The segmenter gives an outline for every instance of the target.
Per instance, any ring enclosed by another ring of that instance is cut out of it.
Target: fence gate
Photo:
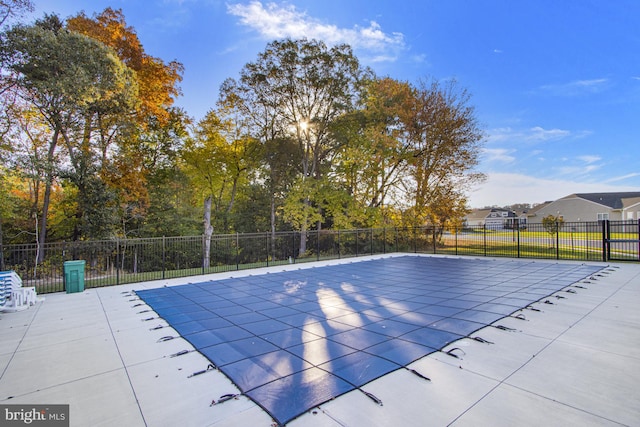
[[[603,261],[640,261],[640,219],[638,220],[616,221],[605,220],[602,224],[603,242]]]

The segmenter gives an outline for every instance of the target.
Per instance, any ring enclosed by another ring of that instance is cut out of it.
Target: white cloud
[[[502,54],[503,52],[503,51],[499,49],[495,49],[494,48],[493,53],[498,54]]]
[[[575,134],[570,131],[556,128],[552,129],[545,129],[539,126],[528,129],[513,129],[509,127],[492,129],[488,131],[488,142],[508,142],[512,143],[517,142],[524,142],[533,143],[559,140],[568,138],[574,136],[580,137],[583,136],[583,131]]]
[[[511,140],[518,136],[518,132],[509,127],[499,128],[489,129],[487,139],[489,142],[501,142]]]
[[[416,54],[418,55],[413,55],[411,58],[413,62],[417,63],[422,64],[427,62],[427,58],[426,54]]]
[[[509,155],[515,151],[510,149],[496,148],[495,149],[489,148],[484,148],[483,152],[486,161],[491,162],[495,162],[510,163],[516,160],[514,156]]]
[[[470,206],[476,208],[495,205],[504,206],[519,203],[540,203],[560,198],[573,193],[632,191],[640,191],[640,187],[614,185],[603,182],[591,183],[568,179],[564,180],[539,178],[517,173],[499,173],[489,172],[487,181],[468,193]]]
[[[241,23],[255,30],[263,37],[267,39],[275,39],[290,38],[295,39],[304,38],[321,40],[330,45],[345,43],[349,44],[355,49],[362,49],[378,53],[373,56],[373,61],[392,61],[396,59],[398,51],[405,49],[404,34],[397,32],[385,33],[377,22],[371,20],[367,28],[356,25],[352,28],[340,28],[309,16],[292,5],[269,3],[264,4],[259,1],[252,1],[247,4],[234,4],[226,6],[229,13],[240,18]]]
[[[564,158],[561,160],[572,164],[552,168],[561,175],[570,176],[574,178],[574,179],[587,177],[589,174],[602,168],[603,164],[599,163],[602,159],[600,156],[595,155],[582,155],[575,158]]]
[[[630,178],[634,178],[640,176],[640,172],[633,172],[635,173],[631,173],[624,175],[620,176],[611,178],[604,181],[605,183],[609,183],[622,181],[626,180]]]
[[[574,166],[565,166],[553,168],[559,172],[559,174],[569,176],[575,177],[579,177],[584,176],[601,168],[601,165],[589,164],[590,165],[582,166],[578,165]]]
[[[396,56],[384,55],[375,55],[377,56],[370,57],[369,56],[368,61],[372,63],[387,62],[392,62],[396,60],[397,58]]]
[[[540,86],[540,89],[551,94],[561,96],[574,96],[588,94],[599,93],[606,89],[609,83],[609,79],[605,78],[597,78],[599,79],[581,80],[575,80],[567,83],[559,84],[552,84]]]
[[[602,79],[580,80],[579,80],[569,83],[569,85],[573,85],[577,87],[595,87],[600,86],[608,82],[608,79],[604,78],[600,78]]]
[[[583,156],[579,156],[578,159],[583,161],[588,164],[597,162],[601,160],[601,157],[596,155],[581,155]]]
[[[563,139],[569,137],[571,134],[571,132],[567,130],[557,129],[551,129],[547,130],[541,127],[534,127],[529,129],[529,133],[526,139],[530,141],[546,141]]]

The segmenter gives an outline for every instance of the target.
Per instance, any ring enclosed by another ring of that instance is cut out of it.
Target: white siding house
[[[504,229],[511,229],[515,226],[524,226],[527,221],[526,213],[517,214],[515,211],[501,208],[493,208],[489,209],[482,209],[474,210],[465,217],[465,225],[470,226],[484,226],[489,229],[499,230]]]
[[[530,211],[528,221],[532,223],[541,223],[543,218],[548,216],[561,217],[566,222],[573,222],[607,220],[635,220],[640,219],[640,192],[620,192],[618,193],[578,193],[569,195],[552,202],[546,203],[539,208]]]

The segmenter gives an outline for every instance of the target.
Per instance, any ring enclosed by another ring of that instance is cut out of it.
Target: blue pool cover
[[[400,368],[560,290],[599,271],[603,267],[580,264],[559,264],[518,260],[493,260],[403,256],[319,267],[139,291],[138,296],[235,383],[243,393],[263,408],[280,424],[284,424],[312,408]]]

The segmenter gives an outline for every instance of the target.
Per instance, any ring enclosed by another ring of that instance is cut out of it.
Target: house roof
[[[622,209],[624,205],[623,203],[623,199],[635,198],[640,197],[640,192],[616,192],[614,193],[578,193],[564,197],[563,199],[569,198],[576,196],[589,201],[603,205],[607,206],[613,209]]]
[[[523,212],[519,214],[514,211],[509,209],[499,208],[487,208],[483,209],[475,209],[466,215],[465,218],[469,221],[473,221],[489,219],[493,219],[493,220],[505,218],[501,215],[500,217],[491,217],[491,213],[498,213],[507,212],[507,218],[512,218],[520,216]]]
[[[632,206],[639,205],[640,203],[640,197],[633,197],[629,198],[626,198],[622,199],[623,206],[624,208],[628,208]]]
[[[553,202],[551,201],[545,201],[545,202],[535,206],[528,210],[527,213],[528,216],[535,216],[537,212],[538,211],[543,208],[547,206]]]
[[[491,211],[491,209],[474,209],[464,217],[469,221],[478,220],[484,220]]]

